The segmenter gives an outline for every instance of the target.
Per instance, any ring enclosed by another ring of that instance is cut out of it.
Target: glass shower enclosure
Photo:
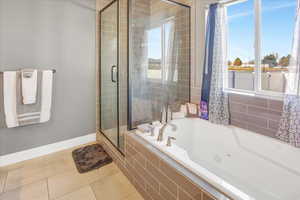
[[[160,120],[162,108],[165,104],[170,104],[190,102],[190,7],[186,5],[167,0],[115,0],[111,2],[100,11],[100,131],[116,148],[122,152],[124,147],[124,136],[125,131],[134,129],[138,124]]]

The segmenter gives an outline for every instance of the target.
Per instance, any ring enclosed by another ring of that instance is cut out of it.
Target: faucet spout
[[[157,141],[159,142],[163,141],[163,138],[165,130],[167,126],[171,126],[172,127],[172,131],[176,131],[177,130],[177,126],[173,124],[169,123],[165,123],[165,125],[164,123],[162,127],[159,131],[159,135],[158,133]]]

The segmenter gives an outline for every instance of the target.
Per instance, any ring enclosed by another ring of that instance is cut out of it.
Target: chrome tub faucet
[[[158,143],[159,142],[163,141],[164,132],[167,127],[167,126],[171,126],[172,127],[172,131],[176,131],[177,130],[177,126],[173,124],[169,123],[169,117],[167,116],[172,116],[172,111],[170,110],[168,105],[167,104],[164,108],[165,114],[163,111],[162,113],[162,117],[161,121],[163,122],[163,115],[164,113],[166,117],[165,118],[165,123],[162,124],[164,125],[160,128],[159,133],[157,139]]]

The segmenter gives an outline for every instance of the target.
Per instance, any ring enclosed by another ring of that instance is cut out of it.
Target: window
[[[169,72],[171,68],[172,62],[172,56],[174,52],[172,52],[174,48],[174,20],[175,19],[171,18],[167,20],[162,25],[154,27],[147,31],[148,43],[148,68],[147,75],[148,79],[156,80],[161,81],[164,77],[165,81],[169,76]],[[178,77],[178,69],[174,69],[173,81],[177,81]]]
[[[161,79],[162,77],[162,40],[162,27],[161,26],[150,29],[147,33],[148,37],[148,68],[147,77],[150,79]]]
[[[288,68],[292,46],[296,9],[296,0],[244,0],[227,6],[228,18],[228,80],[228,84],[227,88],[230,90],[257,94],[279,96],[285,91],[286,75]]]

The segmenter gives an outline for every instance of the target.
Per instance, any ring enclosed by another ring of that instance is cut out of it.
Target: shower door
[[[119,51],[118,53],[119,39],[118,27],[119,22],[118,9],[119,5],[117,0],[111,3],[104,8],[100,12],[100,87],[100,128],[105,137],[111,141],[118,149],[120,145],[119,138],[119,72]]]

